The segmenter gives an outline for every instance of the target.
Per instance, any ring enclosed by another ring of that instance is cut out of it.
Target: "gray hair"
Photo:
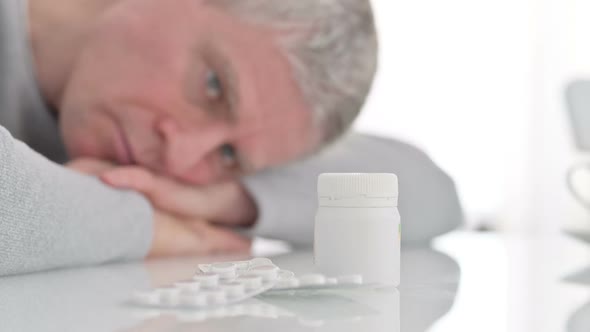
[[[377,65],[378,44],[370,0],[210,0],[210,4],[218,6],[247,21],[294,33],[285,33],[281,43],[293,67],[295,77],[307,103],[311,106],[321,137],[322,145],[328,144],[347,131],[360,111],[371,88]]]

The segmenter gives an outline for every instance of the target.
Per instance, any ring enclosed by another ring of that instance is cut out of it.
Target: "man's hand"
[[[232,231],[221,226],[216,226],[209,223],[204,220],[194,219],[186,219],[174,216],[155,209],[154,214],[154,237],[148,257],[160,257],[184,255],[207,255],[219,253],[225,253],[246,252],[250,249],[251,241],[243,237]]]
[[[100,177],[105,183],[117,188],[134,190],[142,193],[147,196],[155,207],[164,211],[187,218],[201,218],[216,223],[231,226],[251,226],[257,217],[257,210],[255,204],[249,195],[238,182],[233,181],[202,187],[180,183],[174,180],[154,174],[141,167],[132,166],[112,169],[102,173]]]
[[[205,218],[194,215],[166,212],[155,205],[154,210],[154,233],[152,243],[148,257],[156,257],[199,254],[204,255],[222,252],[236,252],[249,250],[251,244],[249,240],[222,226],[213,225],[207,222]],[[65,166],[82,173],[94,176],[117,170],[118,166],[102,161],[87,159],[80,159],[69,163]],[[119,186],[119,188],[132,190],[135,188]],[[151,196],[147,195],[150,200],[154,203]],[[144,194],[143,190],[135,190]]]

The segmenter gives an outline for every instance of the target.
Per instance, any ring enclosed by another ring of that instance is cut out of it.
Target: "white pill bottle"
[[[400,216],[397,208],[398,194],[398,180],[396,175],[387,173],[327,173],[319,176],[317,189],[319,204],[315,222],[314,255],[316,268],[322,273],[332,276],[359,274],[363,276],[364,282],[398,286],[400,282],[400,266],[401,232]]]

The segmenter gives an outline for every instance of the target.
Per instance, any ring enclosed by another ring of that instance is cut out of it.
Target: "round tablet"
[[[361,275],[349,275],[345,276],[341,276],[336,278],[339,284],[361,284],[363,283],[363,279]]]
[[[280,279],[277,283],[274,288],[276,289],[291,288],[295,288],[299,287],[300,284],[298,279],[294,277],[290,278]]]
[[[239,269],[247,269],[249,267],[250,261],[235,261],[237,262],[233,262],[237,267]]]
[[[244,275],[239,277],[236,281],[242,283],[246,288],[248,290],[259,288],[262,286],[262,279],[260,276],[252,275]]]
[[[324,275],[318,274],[310,274],[299,277],[300,285],[303,286],[317,286],[324,285],[326,282],[326,278]]]
[[[278,274],[280,269],[276,266],[272,265],[260,265],[262,266],[257,266],[250,269],[248,272],[249,275],[255,275],[260,276],[263,280],[267,281],[276,279],[278,278]]]
[[[205,294],[199,293],[185,293],[180,295],[179,299],[179,303],[184,306],[195,307],[201,307],[206,305],[207,303],[207,298]]]
[[[294,272],[286,270],[280,270],[278,274],[278,277],[281,279],[290,279],[294,277],[295,276]]]
[[[219,274],[221,278],[230,278],[235,277],[237,266],[236,264],[229,262],[225,262],[227,263],[216,263],[212,265],[211,266],[211,272]]]
[[[201,284],[201,286],[210,287],[214,287],[218,285],[219,281],[219,274],[208,272],[210,273],[203,273],[197,274],[193,276],[193,280],[199,281]]]
[[[222,304],[223,304],[227,301],[227,297],[226,292],[220,289],[210,289],[208,290],[203,290],[202,292],[206,297],[208,305],[209,304],[217,305]]]
[[[239,297],[244,296],[245,292],[245,286],[243,283],[237,282],[224,282],[219,285],[219,287],[225,291],[230,297]]]
[[[249,265],[251,268],[253,267],[267,265],[274,265],[272,261],[271,260],[267,258],[259,257],[260,258],[255,258],[251,260],[250,259]]]
[[[326,284],[329,285],[336,285],[338,284],[338,280],[335,278],[326,278]]]
[[[211,264],[199,264],[198,267],[198,271],[195,273],[198,274],[211,272]]]
[[[185,281],[180,281],[175,283],[175,286],[179,288],[183,291],[187,291],[194,292],[198,291],[201,287],[201,285],[200,281],[194,280],[183,280]]]

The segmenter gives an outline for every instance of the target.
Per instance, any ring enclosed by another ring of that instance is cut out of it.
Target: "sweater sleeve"
[[[325,172],[380,172],[395,173],[399,179],[399,208],[402,219],[402,241],[406,244],[423,244],[437,236],[455,229],[464,220],[455,186],[451,178],[440,169],[424,153],[412,146],[393,140],[355,133],[352,133],[318,155],[290,166],[261,173],[244,179],[243,183],[254,199],[259,209],[259,218],[251,231],[255,235],[289,241],[296,245],[310,245],[313,240],[313,228],[317,204],[316,183],[318,175]]]
[[[0,275],[11,275],[44,270],[141,258],[147,254],[152,238],[152,210],[147,200],[135,193],[114,190],[100,183],[97,179],[77,173],[48,160],[11,136],[4,128],[0,126]]]

